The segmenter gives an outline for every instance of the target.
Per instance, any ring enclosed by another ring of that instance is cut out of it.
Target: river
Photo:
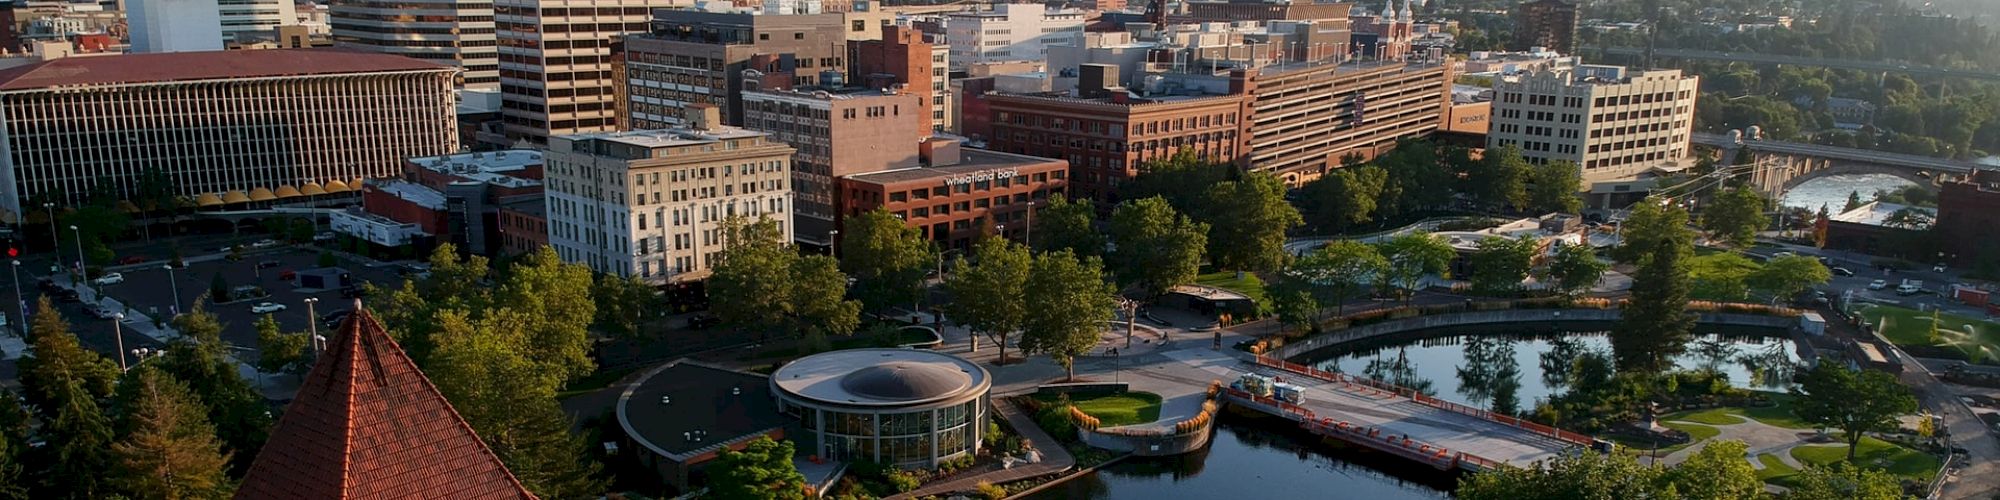
[[[1080,499],[1102,500],[1355,498],[1400,500],[1448,498],[1457,476],[1378,454],[1362,453],[1292,429],[1288,422],[1240,416],[1226,411],[1208,448],[1178,457],[1128,460],[1070,480],[1028,497],[1033,500]],[[1403,359],[1399,364],[1406,379],[1423,381],[1442,398],[1483,404],[1465,396],[1460,371],[1475,365],[1467,359],[1486,359],[1497,365],[1514,365],[1487,373],[1511,373],[1525,406],[1560,389],[1543,373],[1544,358],[1565,359],[1574,352],[1560,349],[1605,349],[1608,344],[1602,333],[1560,331],[1544,328],[1533,331],[1461,328],[1414,332],[1393,338],[1313,353],[1311,364],[1358,374],[1365,372],[1370,361]],[[1751,358],[1797,360],[1787,340],[1749,335],[1709,335],[1690,346],[1708,345],[1709,358],[1690,354],[1679,359],[1683,367],[1702,366],[1705,359],[1721,358],[1718,368],[1739,385],[1748,385],[1752,372],[1766,369],[1747,361]],[[1469,354],[1468,350],[1486,350],[1487,355]]]
[[[1858,193],[1864,202],[1870,200],[1876,191],[1887,191],[1916,184],[1899,177],[1887,174],[1853,174],[1829,176],[1811,180],[1798,185],[1786,193],[1781,202],[1783,206],[1800,207],[1815,211],[1823,205],[1834,213],[1838,213],[1845,205],[1850,193]]]

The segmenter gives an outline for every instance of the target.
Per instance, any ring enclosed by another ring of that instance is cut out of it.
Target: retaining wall
[[[1328,332],[1290,342],[1268,354],[1281,359],[1291,359],[1312,351],[1345,343],[1424,329],[1488,324],[1578,322],[1606,322],[1619,320],[1621,313],[1619,309],[1511,309],[1490,311],[1474,311],[1429,315],[1388,321]],[[1697,322],[1707,324],[1780,328],[1789,328],[1799,321],[1791,317],[1728,313],[1701,313]]]
[[[1078,427],[1080,440],[1087,445],[1097,448],[1118,452],[1127,452],[1137,456],[1163,456],[1183,454],[1199,449],[1206,445],[1211,437],[1215,418],[1210,418],[1203,425],[1184,433],[1144,434],[1135,433],[1129,434],[1086,429]]]

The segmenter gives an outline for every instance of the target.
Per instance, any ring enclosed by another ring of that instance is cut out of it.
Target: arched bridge
[[[1748,163],[1755,166],[1744,175],[1767,196],[1779,197],[1792,188],[1809,180],[1832,175],[1874,173],[1894,175],[1924,186],[1932,186],[1966,177],[1981,165],[1969,161],[1841,147],[1743,138],[1738,134],[1694,133],[1692,139],[1695,144],[1717,148],[1722,152],[1722,165],[1746,164],[1736,156],[1745,152],[1754,156]]]

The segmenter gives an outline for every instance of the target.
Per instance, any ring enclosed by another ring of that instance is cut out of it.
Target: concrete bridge
[[[1897,176],[1923,186],[1934,186],[1964,178],[1981,165],[1969,161],[1869,150],[1758,139],[1754,131],[1749,134],[1734,133],[1728,134],[1695,133],[1691,139],[1695,144],[1717,148],[1723,153],[1718,165],[1752,165],[1743,175],[1767,196],[1774,198],[1807,181],[1832,175],[1879,173]],[[1747,162],[1737,157],[1746,152],[1753,156]]]

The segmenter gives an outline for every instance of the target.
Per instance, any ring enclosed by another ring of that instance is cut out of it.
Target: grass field
[[[1768,425],[1792,429],[1812,429],[1811,425],[1804,422],[1792,414],[1790,407],[1792,395],[1775,393],[1767,395],[1775,404],[1770,407],[1722,407],[1674,413],[1662,416],[1660,421],[1683,421],[1717,425],[1729,425],[1743,422],[1737,417],[1746,417]]]
[[[1932,314],[1911,309],[1884,305],[1858,307],[1857,313],[1870,323],[1879,325],[1883,336],[1896,344],[1910,346],[1939,346],[1952,348],[1962,352],[1971,360],[1976,362],[1983,359],[2000,359],[2000,323],[1951,314],[1938,314],[1937,336],[1932,338],[1931,332],[1933,320]]]
[[[1162,399],[1159,395],[1146,392],[1126,392],[1124,393],[1084,396],[1072,396],[1071,401],[1077,408],[1086,414],[1099,419],[1099,425],[1103,427],[1112,427],[1153,422],[1159,418]],[[1055,402],[1057,397],[1037,395],[1036,398],[1046,402]]]
[[[1856,464],[1872,468],[1881,468],[1896,476],[1923,481],[1931,479],[1941,465],[1940,460],[1934,456],[1870,437],[1863,437],[1856,458]],[[1830,446],[1802,446],[1791,449],[1792,456],[1801,462],[1817,465],[1825,465],[1846,459],[1846,445]]]
[[[1229,290],[1245,295],[1260,307],[1269,307],[1264,284],[1254,273],[1244,272],[1242,278],[1237,278],[1237,273],[1230,270],[1197,275],[1196,284]]]
[[[1791,482],[1792,477],[1799,471],[1784,463],[1778,456],[1771,454],[1759,454],[1756,459],[1765,467],[1757,471],[1759,479],[1773,484],[1786,485]]]

